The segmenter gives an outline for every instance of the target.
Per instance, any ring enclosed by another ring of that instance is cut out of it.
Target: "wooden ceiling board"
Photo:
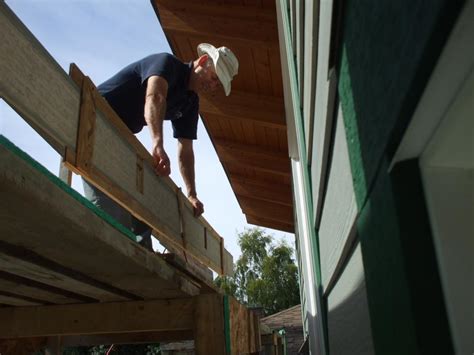
[[[286,131],[284,104],[281,98],[271,96],[250,94],[233,88],[231,95],[227,97],[222,93],[217,93],[211,97],[203,95],[200,99],[200,111],[204,116],[208,113],[220,115],[229,119],[240,120],[246,120],[255,122],[263,126],[278,128]]]
[[[258,93],[265,95],[273,95],[272,78],[268,48],[254,48],[252,50],[254,66],[256,74],[256,79],[258,87]]]
[[[249,144],[245,139],[244,129],[240,120],[228,120],[233,136],[233,140],[238,141],[244,144]]]
[[[269,220],[273,220],[283,222],[289,224],[293,223],[293,211],[292,207],[282,205],[255,199],[246,197],[240,197],[239,200],[241,203],[244,214],[256,215],[260,216]]]
[[[287,132],[282,130],[279,130],[278,134],[278,138],[279,142],[280,151],[283,151],[288,152],[288,143]]]
[[[253,170],[254,174],[253,176],[258,180],[264,181],[270,183],[278,183],[290,185],[291,183],[291,178],[290,174],[288,175],[274,174],[274,173],[258,170]]]
[[[283,86],[281,68],[281,62],[279,52],[279,48],[269,48],[270,58],[270,66],[272,75],[272,79],[273,95],[276,97],[283,97]]]
[[[249,197],[273,203],[280,204],[288,206],[292,206],[292,192],[290,187],[284,190],[279,190],[271,185],[265,186],[254,184],[245,183],[239,182],[233,179],[231,183],[234,190],[237,196]]]
[[[233,43],[243,46],[278,48],[278,32],[276,23],[264,22],[254,19],[225,17],[199,13],[192,13],[188,11],[160,7],[159,13],[165,31],[173,33],[181,33],[193,36],[194,35],[207,37],[215,39],[214,41],[224,41],[229,42],[231,39]]]
[[[215,139],[214,142],[216,148],[223,161],[227,161],[244,164],[252,167],[257,170],[269,171],[276,174],[287,175],[289,174],[290,163],[290,159],[279,154],[272,150],[266,149],[258,148],[233,141],[219,139]]]
[[[270,220],[260,217],[250,215],[246,215],[248,223],[256,225],[275,229],[285,231],[289,233],[294,233],[294,224],[292,223],[290,224],[281,222],[281,221]]]
[[[275,151],[280,153],[279,149],[278,132],[277,130],[271,128],[265,127],[265,136],[267,144],[266,143],[267,146]],[[279,154],[286,157],[288,157],[288,154]]]
[[[232,94],[228,97],[219,92],[211,97],[200,95],[200,113],[228,178],[243,212],[247,215],[247,220],[256,222],[263,226],[293,232],[291,173],[291,166],[288,154],[284,101],[275,4],[274,0],[153,0],[156,5],[158,16],[175,54],[184,61],[194,60],[197,56],[196,48],[199,43],[208,42],[218,47],[224,45],[232,49],[239,60],[239,73],[232,82]],[[247,184],[241,180],[247,178]]]
[[[242,120],[241,121],[244,133],[245,141],[252,145],[256,145],[260,142],[259,141],[255,132],[255,127],[254,123],[248,121]]]

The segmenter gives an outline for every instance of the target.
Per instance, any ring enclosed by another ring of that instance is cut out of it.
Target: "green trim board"
[[[137,242],[136,237],[131,231],[118,222],[108,214],[96,206],[48,170],[38,162],[10,141],[4,136],[0,134],[0,145],[3,146],[40,172],[52,182],[84,206],[89,209],[125,236],[135,242]]]
[[[417,160],[410,160],[396,165],[390,175],[386,173],[388,166],[387,162],[382,166],[367,202],[362,210],[357,223],[358,234],[361,243],[374,346],[377,354],[454,354],[441,285],[433,242]]]

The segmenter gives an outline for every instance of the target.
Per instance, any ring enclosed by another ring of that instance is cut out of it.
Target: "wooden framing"
[[[73,66],[69,78],[1,0],[0,0],[0,29],[4,36],[0,49],[5,55],[0,58],[0,94],[62,157],[63,182],[0,135],[0,213],[3,219],[0,228],[0,352],[20,354],[33,352],[46,346],[49,354],[60,354],[63,346],[195,339],[197,355],[255,353],[260,349],[258,319],[252,312],[232,299],[230,308],[223,297],[213,286],[209,268],[228,275],[232,269],[232,257],[224,248],[223,240],[204,218],[193,218],[191,206],[171,180],[158,178],[153,173],[151,156],[128,130],[97,91],[90,79]],[[135,236],[69,187],[71,174],[65,167],[93,182],[129,211],[152,226],[163,242],[178,251],[170,261],[141,247],[134,241]],[[181,252],[186,253],[193,264],[176,257]],[[223,332],[236,332],[230,343]]]
[[[79,334],[123,333],[132,330],[137,332],[150,331],[175,331],[193,329],[193,299],[188,297],[183,299],[125,302],[120,302],[71,305],[60,305],[29,307],[10,307],[0,308],[0,318],[4,321],[0,322],[0,338],[13,338]]]
[[[251,178],[263,174],[273,174],[274,178],[268,179],[268,186],[273,186],[261,197],[273,207],[268,210],[252,208],[253,215],[265,218],[274,211],[278,211],[280,202],[279,194],[274,192],[281,181],[290,178],[291,174],[288,152],[287,130],[292,128],[287,126],[283,96],[282,76],[279,47],[275,1],[217,2],[213,0],[205,0],[198,3],[190,0],[175,2],[168,0],[152,0],[159,20],[167,37],[174,54],[184,61],[195,60],[197,55],[195,48],[200,43],[205,42],[220,46],[224,45],[232,49],[239,61],[239,72],[232,81],[232,93],[227,98],[222,92],[207,98],[204,94],[200,98],[200,113],[228,177],[231,183],[235,175]],[[246,204],[245,195],[235,190],[238,186],[232,183],[238,201],[249,222],[248,208]],[[267,226],[271,228],[280,228],[276,214]],[[285,231],[294,231],[294,221]],[[289,205],[293,204],[293,199],[286,199],[285,203]]]
[[[2,79],[0,94],[63,158],[68,168],[82,175],[101,189],[131,213],[151,226],[155,231],[155,235],[165,245],[171,245],[190,254],[220,274],[231,272],[232,256],[225,250],[221,252],[222,238],[208,224],[203,217],[195,218],[190,204],[186,200],[179,216],[176,194],[180,193],[170,178],[156,178],[152,168],[153,164],[152,157],[127,128],[97,91],[91,81],[80,72],[76,66],[71,67],[72,81],[8,8],[2,1],[0,7],[0,29],[5,35],[0,47],[2,53],[0,71]],[[183,219],[189,242],[184,247],[180,232],[179,218]],[[28,91],[28,95],[23,94],[24,89]],[[136,174],[126,174],[130,170]],[[205,234],[207,247],[204,247]],[[37,68],[42,68],[40,74]]]
[[[135,343],[195,339],[195,354],[227,354],[232,355],[258,353],[261,347],[259,319],[254,312],[241,305],[234,299],[230,297],[227,311],[221,294],[206,294],[187,299],[138,301],[86,304],[16,307],[0,307],[0,349],[21,344],[40,347],[53,341],[58,349],[65,346],[81,345]],[[226,320],[230,323],[230,344],[226,344],[224,329]],[[229,315],[229,320],[225,319],[226,311]]]

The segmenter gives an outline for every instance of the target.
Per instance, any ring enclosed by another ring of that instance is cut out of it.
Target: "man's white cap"
[[[226,96],[229,96],[231,89],[231,82],[234,76],[237,75],[238,71],[239,64],[238,60],[234,54],[230,49],[226,47],[222,47],[216,48],[212,45],[207,43],[202,43],[198,45],[197,50],[199,56],[206,54],[210,56],[213,62],[215,69],[217,75],[219,79],[223,86]]]

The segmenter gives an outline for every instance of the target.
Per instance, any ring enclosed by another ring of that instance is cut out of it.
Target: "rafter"
[[[260,170],[287,176],[291,174],[290,160],[285,153],[279,153],[264,147],[244,144],[222,139],[214,139],[213,141],[216,147],[220,160],[225,163],[239,164],[248,167]]]
[[[291,187],[287,185],[279,184],[276,186],[260,184],[245,183],[235,179],[231,176],[230,180],[234,191],[238,197],[249,197],[269,202],[276,203],[288,206],[292,206],[293,203]]]
[[[227,97],[220,93],[214,97],[210,98],[202,95],[200,99],[200,113],[206,121],[206,115],[217,115],[223,118],[231,120],[241,120],[252,121],[253,123],[273,128],[286,129],[284,106],[283,101],[281,97],[258,95],[245,93],[241,91],[232,91],[231,95]]]
[[[286,222],[272,220],[260,217],[261,216],[255,216],[248,214],[246,214],[247,220],[248,223],[263,227],[270,228],[283,231],[290,233],[294,233],[294,224],[292,223],[284,223]]]
[[[246,197],[240,197],[239,202],[241,206],[244,213],[255,216],[259,216],[266,219],[289,224],[293,224],[293,211],[292,207],[286,206],[281,205]]]
[[[218,38],[242,42],[243,44],[268,48],[278,47],[278,33],[276,21],[262,21],[262,19],[245,17],[239,18],[226,16],[225,21],[223,21],[221,16],[210,13],[192,12],[192,8],[182,7],[177,7],[173,8],[159,5],[159,13],[160,21],[165,32],[168,33],[185,34],[189,36],[209,37]],[[209,4],[208,7],[213,7]]]

